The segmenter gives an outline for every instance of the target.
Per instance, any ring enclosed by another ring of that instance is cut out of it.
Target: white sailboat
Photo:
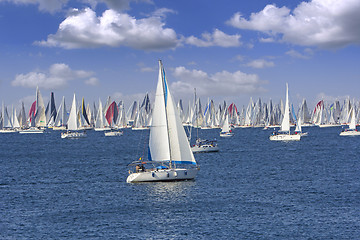
[[[76,101],[76,97],[74,93],[74,96],[71,109],[70,112],[67,124],[67,131],[61,133],[61,138],[83,138],[87,136],[85,132],[78,132],[79,128],[78,118],[77,114]]]
[[[2,103],[2,115],[1,113],[2,119],[2,126],[0,130],[0,133],[12,133],[17,132],[13,127],[13,125],[11,121],[11,118],[8,113],[7,109],[4,105],[4,103]]]
[[[159,60],[159,73],[154,106],[152,119],[152,123],[150,129],[148,162],[137,161],[131,164],[136,166],[136,172],[129,171],[129,175],[127,178],[127,183],[140,182],[167,181],[187,180],[194,179],[199,169],[192,152],[175,103],[169,90],[162,63]],[[160,166],[150,169],[144,169],[144,164],[146,163],[160,164]],[[179,167],[185,165],[190,166],[191,167]]]
[[[360,135],[360,132],[358,131],[357,131],[356,127],[355,112],[354,107],[351,107],[350,114],[350,119],[349,128],[344,130],[340,133],[340,136],[356,136]]]
[[[308,134],[308,132],[302,132],[302,120],[300,117],[297,121],[296,127],[295,129],[295,133],[300,135],[301,136],[307,136]]]
[[[278,132],[273,132],[273,134],[268,138],[273,141],[292,141],[296,140],[299,141],[301,137],[300,134],[291,134],[290,131],[290,111],[289,102],[288,89],[288,85],[286,82],[286,96],[285,109],[283,119],[281,125],[281,130]]]
[[[197,104],[196,89],[194,89],[195,99],[195,113],[196,123],[196,140],[194,145],[192,146],[191,147],[192,152],[195,153],[215,152],[218,152],[219,150],[216,139],[215,140],[211,140],[203,139],[199,138],[199,134],[198,133],[199,129],[198,124],[198,111]],[[191,131],[190,129],[190,132],[189,143],[191,139]]]
[[[228,116],[227,112],[225,112],[225,119],[220,133],[220,137],[232,137],[234,134],[231,130],[229,123]]]
[[[96,119],[95,124],[94,130],[97,131],[110,131],[111,129],[104,115],[104,113],[101,100],[99,98],[99,106]]]
[[[55,123],[52,129],[55,130],[66,130],[66,125],[68,120],[66,106],[65,101],[65,97],[63,96],[61,103],[57,111],[57,115],[55,121]]]

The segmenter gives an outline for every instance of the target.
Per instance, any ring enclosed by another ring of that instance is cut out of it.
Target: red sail
[[[29,119],[31,123],[33,118],[34,119],[36,111],[36,101],[34,101],[33,104],[32,104],[30,109],[28,119],[29,117]]]
[[[116,105],[115,101],[111,103],[106,113],[105,117],[107,120],[109,125],[110,125],[111,127],[112,123],[114,117],[114,113]]]

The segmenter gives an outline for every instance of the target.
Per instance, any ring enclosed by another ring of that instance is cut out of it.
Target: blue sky
[[[128,106],[132,100],[141,100],[146,92],[154,93],[157,79],[157,59],[162,59],[173,94],[177,99],[181,98],[186,102],[193,97],[193,87],[204,102],[209,98],[219,102],[225,100],[229,103],[233,102],[239,106],[247,104],[250,97],[278,102],[285,94],[285,83],[288,82],[292,101],[296,104],[305,98],[311,105],[322,99],[330,101],[348,98],[359,100],[360,78],[360,14],[360,0],[269,1],[225,0],[218,1],[194,0],[171,1],[155,0],[0,0],[0,98],[5,104],[18,106],[23,100],[28,108],[35,97],[35,89],[38,84],[45,100],[49,99],[50,91],[54,91],[57,105],[64,95],[69,105],[74,91],[79,99],[84,96],[86,102],[92,103],[100,98],[105,101],[108,95],[114,100],[124,100]]]

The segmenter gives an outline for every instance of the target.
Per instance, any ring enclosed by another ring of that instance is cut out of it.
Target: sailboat
[[[307,136],[308,134],[308,132],[302,132],[302,120],[300,117],[297,121],[296,127],[295,130],[295,134],[299,134],[301,136]]]
[[[7,110],[7,107],[4,106],[4,103],[2,103],[2,126],[0,130],[0,133],[11,133],[18,132],[13,128],[13,124]]]
[[[340,133],[340,136],[356,136],[360,135],[360,132],[358,131],[357,131],[356,127],[355,112],[354,107],[351,107],[350,114],[350,119],[349,128],[344,130]]]
[[[78,120],[76,102],[76,97],[74,93],[74,96],[71,109],[70,112],[67,124],[67,131],[61,133],[61,138],[83,138],[87,136],[85,132],[78,132],[79,128],[79,124]]]
[[[291,141],[295,140],[299,141],[301,137],[301,135],[299,134],[291,134],[290,131],[290,109],[289,104],[288,87],[288,83],[286,83],[286,96],[285,109],[283,119],[281,125],[281,130],[278,132],[273,132],[271,136],[268,138],[273,141]]]
[[[143,162],[141,157],[138,161],[131,163],[130,166],[136,166],[136,172],[129,171],[129,175],[126,180],[128,183],[139,182],[168,181],[187,180],[194,179],[199,169],[192,152],[175,103],[170,92],[161,60],[159,60],[159,73],[152,119],[152,123],[150,128],[148,162]],[[154,168],[149,169],[145,169],[145,163],[152,163]],[[181,166],[189,166],[187,167],[179,167]]]
[[[227,112],[225,112],[225,119],[220,133],[220,137],[232,137],[234,134],[231,130],[229,123],[228,116]]]
[[[95,127],[94,130],[97,131],[108,131],[112,129],[110,128],[106,118],[105,118],[103,109],[101,100],[99,98],[99,106],[95,123]]]
[[[211,140],[203,139],[199,138],[198,133],[199,129],[198,118],[198,110],[197,105],[198,101],[200,103],[200,98],[197,102],[196,91],[196,89],[194,89],[195,99],[195,108],[196,128],[196,132],[197,134],[195,144],[192,146],[191,147],[192,152],[195,153],[214,152],[218,152],[219,150],[216,139],[215,140]],[[190,135],[189,139],[191,139],[191,129],[190,131]]]

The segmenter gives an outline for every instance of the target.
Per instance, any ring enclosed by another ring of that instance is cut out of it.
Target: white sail
[[[352,106],[350,111],[351,117],[350,115],[350,120],[349,129],[351,130],[355,130],[356,128],[355,114],[354,107]]]
[[[295,127],[295,132],[302,132],[302,126],[301,128],[302,121],[301,117],[297,120],[296,129]]]
[[[70,130],[78,130],[78,124],[77,115],[76,98],[75,93],[74,96],[70,112],[69,117],[67,124],[67,129]]]
[[[36,108],[35,121],[35,125],[38,127],[45,127],[46,125],[46,119],[44,102],[42,96],[38,87],[37,86],[36,93]]]
[[[174,101],[168,87],[163,67],[161,61],[159,61],[159,73],[152,119],[152,124],[150,129],[149,146],[149,151],[150,160],[157,161],[169,161],[172,163],[179,163],[183,164],[185,163],[196,164],[194,157],[191,150],[180,118]]]
[[[4,106],[4,103],[2,103],[2,110],[3,124],[3,128],[13,128],[13,124],[12,123],[9,115],[7,109],[8,108]]]
[[[54,126],[56,126],[58,127],[66,125],[67,121],[68,121],[67,116],[66,106],[65,101],[65,97],[63,96],[61,103],[57,111],[57,113]]]
[[[13,121],[12,120],[13,123],[13,127],[16,128],[20,128],[20,126],[17,116],[16,108],[14,109],[13,110],[13,119],[12,117]]]
[[[282,132],[286,132],[290,131],[290,109],[289,105],[288,88],[288,83],[286,83],[286,94],[285,109],[282,122],[281,125],[281,130]]]
[[[226,112],[225,114],[225,119],[222,127],[221,132],[229,132],[230,130],[229,122],[228,118],[228,114]]]

